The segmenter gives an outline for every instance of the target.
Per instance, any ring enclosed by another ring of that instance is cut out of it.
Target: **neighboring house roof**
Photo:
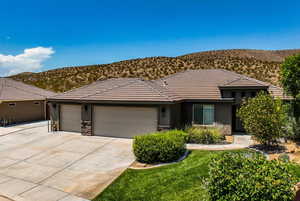
[[[168,102],[184,100],[226,100],[221,97],[220,87],[260,87],[269,88],[270,91],[274,96],[283,97],[283,90],[270,84],[229,71],[218,69],[211,69],[209,70],[189,70],[171,75],[159,80],[149,81],[138,78],[115,78],[102,81],[98,81],[86,86],[79,88],[51,97],[49,99],[70,100],[93,101],[121,101],[164,102]]]
[[[290,100],[294,99],[292,97],[285,94],[283,89],[279,87],[273,85],[269,85],[271,86],[268,89],[268,90],[272,96],[282,99],[286,100]]]
[[[34,100],[43,100],[47,98],[47,97],[54,96],[56,93],[49,91],[30,85],[25,84],[21,82],[15,81],[11,79],[7,78],[0,78],[0,101],[13,101]]]

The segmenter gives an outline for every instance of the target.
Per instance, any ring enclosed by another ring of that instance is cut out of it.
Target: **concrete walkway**
[[[39,121],[37,122],[25,123],[14,125],[9,126],[5,127],[0,127],[0,136],[7,135],[7,134],[22,130],[33,128],[41,127],[45,127],[49,124],[48,123],[47,121]]]
[[[97,195],[125,170],[134,160],[134,156],[131,149],[133,140],[92,136],[83,136],[77,133],[61,132],[47,133],[47,123],[40,122],[31,124],[16,126],[17,131],[11,132],[11,130],[2,129],[3,134],[0,138],[0,195],[5,196],[15,201],[86,201],[92,199]]]
[[[241,149],[246,148],[253,144],[253,142],[250,135],[234,135],[234,142],[231,144],[210,145],[200,144],[187,144],[187,149],[198,150],[230,150]]]

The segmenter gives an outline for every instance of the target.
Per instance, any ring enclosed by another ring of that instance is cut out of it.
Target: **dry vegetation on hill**
[[[276,51],[256,50],[227,50],[209,51],[190,54],[177,57],[154,57],[139,59],[135,59],[117,62],[109,64],[95,65],[72,67],[68,67],[56,69],[39,73],[22,73],[11,77],[14,79],[43,88],[59,92],[65,91],[88,84],[94,81],[117,77],[141,77],[145,79],[155,79],[188,69],[203,69],[220,68],[230,70],[264,81],[278,85],[278,76],[279,66],[285,57],[293,54],[300,53],[300,49],[294,50],[280,50]]]

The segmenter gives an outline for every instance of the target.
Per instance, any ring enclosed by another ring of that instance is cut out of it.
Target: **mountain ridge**
[[[262,81],[269,82],[275,85],[279,85],[279,68],[284,58],[291,55],[300,53],[300,49],[274,50],[235,49],[228,49],[226,50],[217,50],[198,52],[183,55],[175,57],[167,57],[161,56],[132,59],[115,62],[108,64],[101,64],[78,66],[64,67],[37,73],[32,73],[28,72],[15,75],[10,77],[18,81],[22,81],[45,89],[57,92],[62,92],[88,84],[98,80],[121,77],[141,77],[145,79],[157,79],[162,77],[189,69],[214,69],[218,68],[233,71]]]

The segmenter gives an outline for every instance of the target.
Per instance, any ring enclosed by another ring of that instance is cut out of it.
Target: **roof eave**
[[[0,100],[0,103],[9,102],[20,102],[35,101],[45,101],[46,99],[47,98],[43,99],[22,99],[24,100],[20,99],[14,100],[13,99],[9,100],[8,99],[4,100]]]
[[[268,86],[219,86],[218,85],[219,89],[223,90],[227,90],[231,89],[229,90],[236,89],[267,89],[270,87]]]
[[[73,99],[56,99],[50,98],[52,99],[47,99],[48,102],[54,102],[71,103],[86,103],[103,104],[140,104],[150,104],[148,105],[154,104],[152,105],[161,104],[172,104],[180,102],[180,101],[175,100],[173,101],[141,101],[117,100],[91,100]]]

